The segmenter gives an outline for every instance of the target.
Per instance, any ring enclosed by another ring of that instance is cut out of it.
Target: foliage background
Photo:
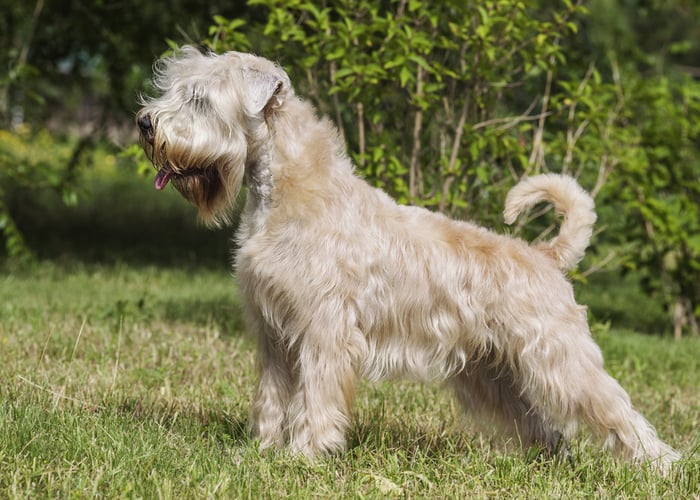
[[[548,170],[572,173],[597,197],[598,231],[587,259],[573,277],[608,287],[622,279],[646,294],[659,313],[667,317],[665,328],[649,324],[645,330],[697,333],[700,313],[700,41],[700,6],[692,0],[484,1],[341,0],[317,2],[298,0],[251,0],[247,3],[183,0],[168,3],[94,0],[37,0],[32,3],[2,0],[0,29],[0,117],[0,224],[7,259],[64,257],[155,260],[225,258],[228,236],[194,229],[187,213],[172,196],[162,205],[130,202],[126,185],[143,161],[136,147],[132,120],[138,92],[147,92],[151,63],[171,46],[184,43],[205,44],[216,50],[250,50],[279,61],[291,75],[298,91],[336,121],[363,176],[404,203],[419,204],[529,238],[546,237],[554,226],[552,217],[523,221],[513,229],[502,228],[500,213],[505,193],[521,176]],[[130,228],[141,213],[159,214],[154,230]],[[110,206],[129,207],[122,223],[113,219]],[[192,239],[167,227],[192,227]]]

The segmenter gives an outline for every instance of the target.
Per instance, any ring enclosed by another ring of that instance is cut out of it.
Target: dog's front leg
[[[258,360],[260,376],[257,391],[250,410],[250,429],[252,436],[260,440],[260,449],[272,447],[282,448],[286,439],[285,432],[287,417],[287,412],[291,399],[292,389],[296,383],[294,368],[290,359],[289,352],[276,342],[275,337],[270,329],[261,318],[256,318],[250,322],[258,336]]]
[[[345,449],[345,433],[350,421],[350,410],[358,377],[349,351],[341,344],[331,341],[325,342],[307,341],[314,336],[307,336],[299,347],[298,377],[288,414],[290,447],[293,452],[311,457],[324,453],[339,451]]]

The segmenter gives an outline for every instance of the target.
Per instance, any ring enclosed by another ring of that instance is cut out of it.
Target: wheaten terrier
[[[665,471],[680,455],[659,439],[653,427],[632,406],[627,392],[604,370],[602,357],[588,330],[585,308],[576,304],[572,288],[563,273],[582,258],[596,218],[591,198],[569,177],[545,174],[524,180],[507,195],[505,214],[506,223],[537,202],[550,201],[564,218],[557,238],[536,246],[416,207],[401,206],[357,176],[336,128],[326,119],[318,117],[312,105],[296,97],[287,74],[270,60],[243,53],[205,54],[187,47],[156,65],[154,82],[160,96],[144,99],[136,120],[145,150],[156,167],[155,188],[162,189],[170,182],[198,208],[201,218],[211,226],[228,222],[231,209],[245,182],[247,196],[238,233],[236,272],[245,302],[248,324],[259,340],[260,381],[251,411],[251,429],[263,447],[288,445],[293,452],[309,456],[343,449],[358,377],[380,379],[401,376],[449,382],[464,410],[517,433],[523,443],[553,450],[583,422],[621,456],[635,462],[652,462]]]

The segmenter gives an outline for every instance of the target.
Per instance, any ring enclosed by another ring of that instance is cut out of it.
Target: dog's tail
[[[566,175],[548,174],[543,174],[524,179],[509,191],[505,204],[504,217],[506,224],[512,224],[521,213],[538,203],[544,201],[552,203],[558,215],[564,216],[558,236],[549,241],[541,243],[537,247],[556,261],[560,269],[565,270],[573,268],[582,258],[591,238],[593,225],[596,219],[593,200],[589,194],[582,189],[574,179]]]

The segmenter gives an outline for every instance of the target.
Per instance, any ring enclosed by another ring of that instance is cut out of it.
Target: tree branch
[[[470,103],[470,99],[468,95],[464,101],[456,128],[451,150],[448,166],[448,174],[443,184],[442,194],[439,205],[439,211],[444,212],[446,205],[446,201],[448,197],[449,189],[455,178],[455,174],[454,170],[466,121]]]
[[[44,6],[44,0],[37,0],[33,11],[31,20],[26,34],[26,38],[23,43],[16,62],[15,68],[21,69],[27,62],[30,49],[33,41],[34,35],[39,18]],[[2,88],[2,93],[0,96],[0,119],[8,116],[10,109],[10,89],[13,79],[11,76]]]
[[[416,180],[419,174],[418,170],[420,169],[419,162],[419,155],[421,146],[420,135],[422,127],[423,115],[423,110],[419,102],[414,118],[413,137],[413,144],[410,163],[409,174],[409,198],[412,203],[417,195]],[[419,100],[423,97],[423,68],[419,64],[417,68],[416,85],[416,95]]]
[[[544,162],[544,155],[543,134],[548,105],[551,93],[551,89],[553,74],[551,70],[548,70],[546,79],[545,90],[542,101],[542,107],[538,124],[534,134],[533,147],[528,163],[528,171],[531,167],[535,167],[535,171],[539,171]]]
[[[365,136],[364,113],[364,108],[362,102],[358,102],[356,106],[357,113],[358,119],[358,136],[359,158],[360,167],[364,167],[366,165],[365,152],[366,145],[365,144]]]

